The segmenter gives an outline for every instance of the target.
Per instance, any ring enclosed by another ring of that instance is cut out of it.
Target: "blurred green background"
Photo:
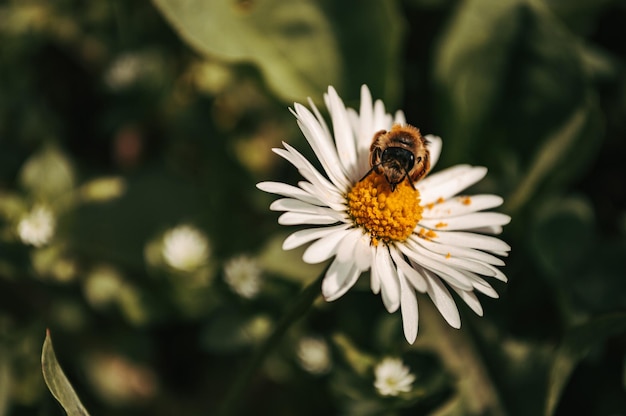
[[[312,155],[287,108],[310,97],[319,104],[328,85],[334,85],[348,106],[358,106],[360,84],[368,84],[375,98],[383,99],[389,112],[404,109],[408,121],[423,131],[443,136],[444,146],[438,169],[462,162],[488,166],[489,176],[472,190],[502,195],[512,220],[502,236],[513,248],[504,270],[510,283],[495,283],[501,299],[482,298],[486,316],[479,318],[461,304],[463,328],[450,330],[425,297],[420,298],[420,333],[414,347],[404,341],[399,314],[388,315],[363,276],[359,286],[335,303],[318,302],[306,318],[293,327],[254,379],[243,402],[242,414],[293,415],[347,414],[526,415],[625,415],[626,407],[626,0],[293,0],[156,0],[152,1],[6,0],[0,2],[0,415],[60,415],[64,412],[46,389],[41,373],[40,358],[46,327],[51,330],[57,356],[86,408],[94,415],[213,415],[242,363],[305,284],[318,276],[323,266],[304,265],[298,252],[281,252],[280,245],[288,231],[267,208],[273,197],[257,190],[254,184],[265,179],[297,183],[298,172],[269,150],[285,141]],[[416,376],[413,393],[397,398],[380,397],[374,390],[372,364],[389,355],[400,356]]]

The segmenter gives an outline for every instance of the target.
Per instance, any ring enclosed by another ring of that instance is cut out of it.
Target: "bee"
[[[370,164],[371,168],[361,180],[373,172],[383,175],[389,184],[392,192],[406,178],[412,186],[426,174],[430,167],[430,157],[427,147],[427,140],[423,137],[418,129],[410,125],[402,125],[394,124],[390,131],[382,130],[375,133],[370,148]]]

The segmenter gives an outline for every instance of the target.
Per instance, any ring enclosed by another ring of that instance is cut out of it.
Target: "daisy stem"
[[[245,401],[243,395],[250,381],[271,350],[279,343],[286,332],[290,327],[307,313],[314,302],[321,293],[320,289],[321,281],[326,271],[325,269],[319,277],[310,283],[293,301],[288,307],[286,311],[275,326],[272,332],[254,352],[250,359],[242,370],[238,373],[225,398],[218,414],[221,416],[226,416],[235,415],[240,404]]]

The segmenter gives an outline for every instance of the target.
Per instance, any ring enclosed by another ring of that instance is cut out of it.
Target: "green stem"
[[[244,401],[242,397],[251,379],[256,373],[258,369],[274,346],[278,344],[286,332],[292,325],[306,314],[320,293],[320,283],[325,273],[325,269],[319,277],[309,284],[289,306],[286,312],[274,328],[272,332],[255,351],[245,367],[237,376],[233,383],[224,400],[218,414],[221,416],[226,416],[235,415],[240,404]]]

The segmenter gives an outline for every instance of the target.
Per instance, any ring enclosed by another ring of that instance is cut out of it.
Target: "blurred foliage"
[[[155,0],[155,4],[181,36],[202,53],[230,62],[249,63],[255,65],[274,94],[285,101],[297,101],[309,96],[319,102],[320,93],[330,84],[340,89],[356,89],[363,83],[373,84],[376,95],[389,99],[397,97],[399,90],[399,47],[404,25],[395,3],[376,0],[338,6],[332,1],[317,2],[301,0],[287,2],[238,0],[234,1],[188,1]],[[371,53],[366,54],[358,53],[365,48]]]
[[[88,415],[59,364],[54,351],[49,331],[47,331],[45,340],[43,344],[42,353],[42,371],[44,379],[50,391],[63,407],[67,414],[71,416],[78,415]]]
[[[366,83],[389,110],[404,109],[408,121],[427,133],[441,134],[445,142],[440,166],[469,162],[488,166],[490,174],[475,190],[503,195],[513,220],[503,237],[514,248],[505,268],[509,284],[497,284],[500,300],[483,300],[485,316],[479,319],[462,307],[463,329],[450,329],[425,298],[420,298],[420,334],[414,346],[405,345],[398,314],[388,315],[363,278],[356,289],[332,305],[319,301],[269,357],[247,392],[242,414],[277,414],[596,415],[623,414],[626,408],[626,104],[626,1],[620,0],[416,0],[318,1],[230,0],[80,1],[4,0],[0,6],[0,415],[57,415],[63,412],[46,388],[39,361],[46,328],[51,328],[60,364],[91,415],[213,414],[244,360],[280,319],[289,300],[324,268],[303,264],[300,251],[283,252],[279,247],[285,232],[267,208],[272,197],[256,190],[254,183],[269,179],[297,183],[298,174],[269,150],[284,140],[311,155],[287,107],[295,101],[320,100],[329,83],[335,86],[348,105],[356,106],[360,85]],[[373,366],[385,356],[400,356],[416,377],[411,395],[379,397],[373,386]],[[244,276],[225,282],[224,264],[243,254],[261,270],[259,292],[231,286],[249,284]],[[302,345],[321,345],[323,360],[313,365]],[[52,350],[46,340],[44,356]]]

